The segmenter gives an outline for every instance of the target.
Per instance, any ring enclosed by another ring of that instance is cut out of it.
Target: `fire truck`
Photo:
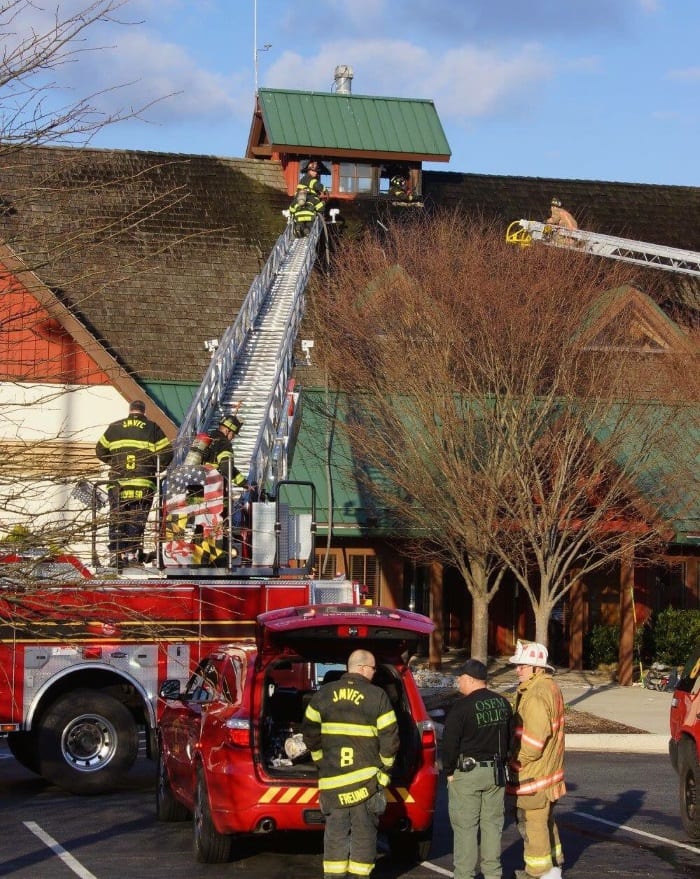
[[[23,765],[70,792],[89,795],[112,789],[136,759],[141,747],[155,757],[159,688],[164,680],[175,678],[185,684],[200,658],[216,644],[252,636],[258,614],[283,607],[321,603],[357,603],[359,587],[343,579],[321,581],[312,577],[316,509],[314,485],[286,480],[301,404],[300,393],[291,380],[294,343],[303,312],[305,288],[325,225],[318,217],[306,239],[296,239],[289,225],[277,242],[262,272],[256,277],[237,316],[216,347],[211,362],[176,437],[174,459],[158,486],[155,563],[151,568],[127,568],[118,572],[100,564],[100,485],[91,487],[92,551],[89,566],[74,556],[5,556],[0,567],[0,733],[6,734],[10,750]],[[254,489],[243,492],[217,472],[201,466],[192,451],[224,415],[239,413],[244,424],[236,441],[236,463]]]

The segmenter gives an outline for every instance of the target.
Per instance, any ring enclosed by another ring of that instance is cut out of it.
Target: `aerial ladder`
[[[162,561],[167,573],[196,567],[199,574],[214,563],[230,569],[244,568],[248,576],[279,573],[279,533],[296,527],[280,520],[279,506],[264,500],[275,497],[280,484],[286,480],[295,432],[299,394],[291,380],[294,346],[304,312],[305,289],[316,258],[320,238],[326,231],[324,218],[317,217],[305,238],[295,238],[291,222],[279,237],[262,271],[253,281],[237,316],[218,342],[212,342],[212,359],[174,440],[174,456],[164,482]],[[235,465],[255,488],[257,502],[247,505],[253,520],[247,524],[247,549],[232,538],[224,541],[225,551],[218,549],[222,520],[221,486],[227,484],[229,520],[236,504],[241,505],[240,491],[217,472],[197,466],[188,455],[198,437],[203,437],[215,428],[223,416],[237,414],[243,424],[234,442]],[[199,496],[199,508],[173,490],[176,485],[189,485]],[[257,555],[254,539],[256,533],[267,534]],[[316,518],[313,509],[307,518]]]
[[[525,248],[535,242],[572,249],[598,256],[615,259],[644,266],[697,277],[700,277],[700,253],[651,243],[618,237],[577,229],[565,229],[561,227],[532,220],[523,219],[512,222],[508,227],[505,240]]]

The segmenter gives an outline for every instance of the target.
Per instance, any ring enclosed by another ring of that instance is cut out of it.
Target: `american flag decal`
[[[218,470],[211,466],[182,465],[169,472],[165,490],[164,515],[165,539],[163,554],[165,563],[173,565],[195,565],[210,564],[223,553],[224,509],[224,480]]]

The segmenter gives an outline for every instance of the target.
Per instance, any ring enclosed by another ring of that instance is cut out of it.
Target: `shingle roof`
[[[70,308],[140,384],[163,382],[200,382],[210,358],[202,341],[219,337],[235,316],[252,280],[262,266],[285,223],[280,211],[289,205],[283,177],[278,163],[248,160],[124,151],[28,148],[7,156],[1,172],[0,191],[5,210],[0,219],[0,236]]]
[[[177,422],[191,388],[200,382],[209,360],[203,341],[219,337],[235,316],[251,282],[261,268],[285,222],[279,212],[289,204],[280,163],[268,161],[111,150],[30,147],[4,155],[0,183],[0,237],[23,258],[140,385],[151,390]],[[674,187],[424,171],[423,186],[427,205],[459,206],[503,223],[504,234],[509,221],[525,217],[543,218],[555,193],[577,217],[582,227],[700,251],[700,228],[687,218],[700,215],[700,188]],[[387,200],[369,199],[342,204],[347,236],[385,216]],[[676,276],[646,269],[644,291],[655,284],[680,285]],[[700,309],[699,284],[686,280],[686,304]]]
[[[426,203],[448,208],[459,208],[502,223],[504,232],[511,221],[522,219],[544,220],[548,217],[551,198],[555,195],[575,217],[581,229],[700,252],[700,188],[598,181],[488,175],[425,170],[423,174],[423,192]],[[686,306],[700,311],[700,280],[651,269],[639,269],[647,293],[653,289]]]
[[[384,154],[396,153],[409,160],[447,161],[452,154],[433,102],[428,100],[272,89],[259,89],[259,103],[267,136],[272,147],[289,152],[313,152],[320,155],[339,150],[351,156],[352,152]]]

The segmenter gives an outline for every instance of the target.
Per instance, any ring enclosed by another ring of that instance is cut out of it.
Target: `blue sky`
[[[259,86],[331,91],[335,65],[348,64],[354,69],[353,93],[433,99],[453,153],[449,165],[428,166],[452,171],[700,186],[700,2],[696,0],[334,0],[223,0],[130,0],[117,14],[123,24],[99,24],[90,38],[92,45],[104,47],[57,72],[57,84],[76,90],[127,84],[98,98],[100,109],[111,112],[161,99],[138,118],[107,127],[92,140],[95,146],[243,157],[254,105],[256,48]],[[64,8],[86,6],[90,0],[69,0]],[[253,36],[257,8],[257,41]]]

